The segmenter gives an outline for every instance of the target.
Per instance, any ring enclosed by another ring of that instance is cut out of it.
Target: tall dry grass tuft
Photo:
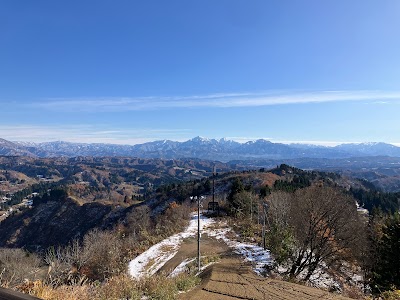
[[[143,290],[145,294],[149,299],[160,300],[173,300],[178,292],[178,289],[174,280],[170,279],[165,276],[159,276],[153,276],[145,279],[141,282]]]
[[[25,285],[19,287],[19,290],[28,294],[35,296],[44,300],[72,300],[97,299],[94,297],[96,291],[92,285],[63,285],[58,287],[54,287],[45,283],[45,282],[38,280],[38,281],[26,283]]]
[[[98,294],[97,293],[98,300],[116,300],[123,299],[138,300],[142,298],[142,291],[140,290],[141,284],[134,280],[129,276],[124,274],[125,275],[120,275],[112,278],[108,280],[103,284],[99,286],[97,290]]]
[[[193,275],[183,274],[173,278],[167,278],[165,274],[156,275],[151,277],[142,279],[138,281],[125,274],[113,277],[101,283],[90,283],[86,282],[82,284],[65,284],[58,286],[54,286],[43,281],[27,282],[19,287],[20,291],[40,298],[44,300],[119,300],[123,299],[136,300],[144,299],[155,300],[170,300],[177,299],[178,293],[187,291],[195,287],[200,282],[199,278]]]

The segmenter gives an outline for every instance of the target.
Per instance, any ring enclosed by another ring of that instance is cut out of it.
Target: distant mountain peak
[[[264,139],[258,139],[254,142],[259,143],[261,143],[272,144],[272,142],[268,140]]]
[[[207,138],[202,136],[197,136],[193,138],[192,137],[191,141],[194,141],[207,142],[211,140]]]
[[[241,143],[226,138],[212,139],[198,136],[184,142],[180,142],[168,140],[161,140],[134,145],[129,145],[74,143],[62,141],[38,143],[10,142],[0,138],[0,155],[35,156],[44,157],[65,156],[69,157],[86,156],[107,156],[114,157],[119,156],[149,158],[177,159],[184,158],[191,158],[226,161],[235,160],[264,159],[322,158],[344,158],[368,156],[385,156],[400,157],[400,147],[380,142],[344,144],[333,147],[324,147],[312,145],[275,143],[264,139],[260,139]]]
[[[273,144],[273,143],[265,139],[259,139],[255,140],[251,140],[243,144],[245,144],[249,145],[254,144],[259,144],[257,145],[264,144]]]

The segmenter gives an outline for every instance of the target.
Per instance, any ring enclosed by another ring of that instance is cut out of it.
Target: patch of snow
[[[151,247],[146,251],[132,260],[129,264],[129,274],[133,277],[137,279],[155,274],[162,266],[176,255],[183,240],[190,237],[196,236],[197,232],[197,213],[192,213],[188,228],[182,232],[165,239],[159,243]],[[228,238],[228,234],[232,234],[232,229],[225,223],[221,222],[216,227],[216,220],[200,215],[200,226],[201,234],[206,234],[210,237],[223,240],[234,252],[243,256],[245,260],[251,262],[256,273],[260,275],[262,274],[266,265],[272,265],[273,261],[269,250],[265,250],[261,247],[255,244],[239,242]],[[194,261],[196,258],[188,258],[182,262],[174,269],[170,275],[172,277],[176,276],[186,270],[187,265]],[[202,271],[209,265],[201,267]]]
[[[206,229],[204,233],[208,234],[208,236],[213,237],[217,239],[222,239],[229,247],[234,249],[234,252],[243,256],[245,260],[251,262],[253,266],[253,270],[259,275],[262,274],[266,265],[272,265],[273,261],[269,250],[263,248],[255,244],[248,243],[244,243],[229,239],[226,235],[230,232],[232,232],[231,228],[227,227],[226,223],[221,225],[226,227],[216,229],[210,228]]]
[[[173,235],[154,245],[131,261],[130,260],[128,269],[131,276],[137,279],[155,274],[167,262],[175,256],[179,249],[180,245],[184,239],[197,235],[197,213],[192,213],[190,222],[186,230],[180,233]],[[202,215],[200,217],[200,230],[202,231],[215,221]]]
[[[363,287],[363,277],[359,269],[356,273],[350,266],[350,265],[344,262],[340,268],[338,273],[337,271],[335,276],[327,265],[323,262],[321,262],[312,275],[309,280],[310,285],[316,288],[328,290],[342,291],[343,287],[343,283],[345,280],[347,284],[351,286],[355,286],[362,290]],[[283,274],[288,272],[287,266],[280,265],[277,270],[279,274]],[[307,274],[307,269],[304,269],[299,275],[298,279],[304,279]]]
[[[196,236],[197,232],[197,213],[192,213],[188,227],[182,232],[165,239],[152,247],[134,259],[129,264],[129,274],[133,277],[137,279],[155,274],[162,266],[176,255],[183,240],[187,238]],[[255,272],[259,275],[263,275],[266,265],[273,265],[273,259],[269,251],[255,244],[238,242],[235,238],[230,240],[229,236],[238,237],[226,223],[200,215],[200,226],[201,234],[206,234],[210,237],[222,240],[235,252],[243,256],[245,260],[251,263]],[[342,284],[331,275],[326,265],[322,264],[314,273],[310,279],[310,283],[315,287],[326,289],[334,288],[338,291],[342,289]],[[342,266],[342,272],[348,282],[360,286],[362,283],[362,277],[356,272],[352,272],[349,268]],[[188,258],[183,261],[170,273],[169,277],[173,277],[186,271],[189,264],[194,262],[197,258]],[[277,269],[279,273],[283,273],[288,270],[281,266]],[[202,271],[213,263],[201,267]],[[305,273],[299,276],[305,276]]]
[[[191,263],[197,259],[195,258],[187,258],[178,265],[169,275],[169,277],[175,277],[180,274],[185,272],[187,268],[187,265]]]
[[[356,203],[357,211],[362,214],[368,215],[369,213],[369,211],[358,204],[357,200],[355,203]]]

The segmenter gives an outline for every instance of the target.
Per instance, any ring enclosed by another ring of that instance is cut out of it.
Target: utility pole
[[[198,223],[197,238],[197,246],[198,250],[197,253],[198,269],[199,273],[201,269],[201,264],[200,245],[200,240],[201,236],[200,231],[200,209],[201,203],[199,202],[205,198],[204,196],[191,196],[190,199],[193,200],[197,200],[197,214]]]
[[[268,227],[271,228],[268,218],[267,214],[268,212],[268,205],[269,204],[265,203],[263,205],[263,222],[262,233],[263,245],[264,251],[266,248],[266,220],[268,223]]]
[[[197,235],[197,253],[198,269],[199,273],[201,269],[201,260],[200,262],[201,257],[200,252],[200,240],[201,236],[200,231],[200,201],[204,199],[204,196],[191,196],[190,199],[193,200],[197,201],[197,218],[198,222]]]
[[[250,212],[251,210],[250,218],[251,223],[253,219],[253,195],[250,195],[250,205],[251,203]]]
[[[198,256],[198,271],[199,273],[201,269],[200,252],[200,196],[196,198],[198,198],[198,229],[197,236]]]
[[[263,217],[262,234],[262,238],[263,248],[265,251],[266,247],[266,221],[265,208],[263,204]]]
[[[215,183],[216,167],[214,163],[213,170],[213,193],[212,202],[215,202]]]

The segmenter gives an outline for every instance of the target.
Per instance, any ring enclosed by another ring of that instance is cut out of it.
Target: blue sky
[[[331,145],[343,142],[383,141],[400,145],[400,2],[396,0],[373,1],[369,0],[296,0],[254,1],[250,0],[110,1],[95,0],[81,1],[21,1],[5,0],[0,2],[0,137],[11,140],[38,141],[58,140],[131,144],[160,139],[185,140],[199,135],[211,138],[225,137],[241,141],[260,138],[286,142],[305,142]]]

